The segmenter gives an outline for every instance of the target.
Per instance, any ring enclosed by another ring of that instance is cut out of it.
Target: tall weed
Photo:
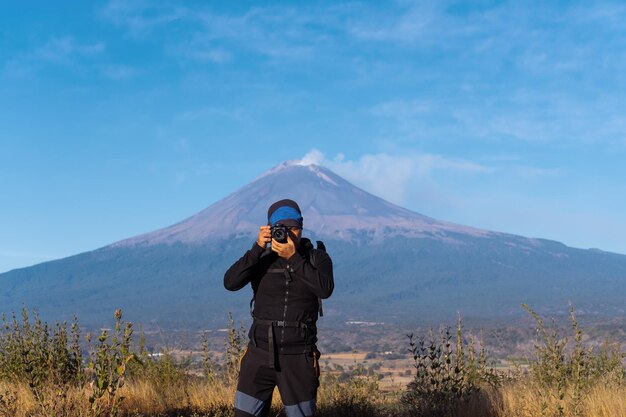
[[[468,344],[464,339],[462,322],[459,315],[456,332],[456,340],[454,344],[450,328],[445,326],[439,330],[438,335],[431,329],[426,337],[409,334],[409,351],[413,359],[415,371],[413,380],[409,383],[401,401],[409,411],[416,415],[428,417],[445,417],[457,415],[460,409],[465,406],[480,393],[481,387],[486,385],[497,386],[499,382],[499,378],[492,369],[488,367],[483,345],[481,340],[477,354],[474,338],[470,336]]]
[[[621,350],[619,345],[606,341],[602,347],[585,346],[583,342],[583,332],[578,323],[573,306],[570,306],[569,316],[571,332],[569,336],[562,333],[555,321],[548,327],[541,316],[527,305],[521,305],[535,320],[538,338],[534,345],[534,357],[530,360],[528,389],[536,391],[536,396],[539,400],[542,414],[547,416],[568,417],[584,416],[584,403],[591,390],[600,384],[619,387],[624,385],[626,377],[623,361],[626,356]],[[519,380],[524,375],[518,375]]]

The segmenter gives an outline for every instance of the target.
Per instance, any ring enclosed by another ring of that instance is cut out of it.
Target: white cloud
[[[325,159],[325,158],[324,154],[320,151],[316,149],[311,149],[305,156],[301,158],[300,163],[302,165],[308,165],[312,164],[319,165],[324,165]]]
[[[124,27],[130,35],[137,37],[146,34],[158,26],[179,20],[187,16],[189,12],[185,7],[162,7],[156,2],[152,2],[128,0],[112,0],[102,9],[101,14],[107,20],[118,26]]]
[[[410,7],[399,11],[395,9],[393,14],[381,14],[379,10],[371,11],[360,18],[349,21],[346,27],[347,33],[359,39],[370,41],[413,42],[427,42],[433,39],[433,35],[440,36],[444,32],[448,33],[453,27],[446,22],[446,28],[441,27],[444,15],[438,8],[441,7],[439,2],[421,2],[417,3],[409,3]]]
[[[317,149],[311,149],[299,162],[304,165],[315,164],[327,167],[346,179],[376,195],[380,196],[395,203],[402,203],[407,199],[411,182],[425,180],[441,172],[458,175],[488,174],[496,171],[496,169],[470,161],[425,153],[410,153],[403,155],[391,155],[386,153],[370,154],[363,155],[356,160],[348,160],[343,153],[338,153],[334,158],[330,159]]]
[[[522,158],[512,155],[491,157],[487,156],[481,159],[491,161],[490,165],[470,160],[429,153],[408,152],[365,154],[353,160],[347,159],[342,152],[330,158],[318,149],[312,149],[298,161],[303,165],[315,164],[326,167],[363,189],[397,204],[411,203],[416,194],[424,196],[440,205],[460,205],[458,194],[464,191],[464,184],[476,184],[476,177],[491,180],[507,178],[507,181],[520,182],[530,182],[562,175],[564,171],[559,168],[524,165]],[[484,187],[488,187],[486,180]]]
[[[28,76],[47,65],[69,68],[77,68],[85,61],[92,61],[100,58],[105,51],[107,45],[103,42],[83,43],[70,36],[64,37],[53,37],[41,45],[29,51],[20,54],[9,60],[5,66],[5,71],[14,76]]]
[[[70,63],[75,57],[93,57],[102,53],[105,49],[105,45],[103,42],[87,43],[80,43],[71,37],[62,37],[60,38],[52,38],[42,46],[33,51],[28,57],[35,61],[41,61],[60,64],[65,64]]]
[[[317,13],[311,14],[292,7],[252,7],[239,14],[216,13],[208,4],[197,6],[181,6],[156,2],[111,0],[101,11],[101,16],[107,21],[125,30],[126,35],[137,38],[142,38],[152,35],[165,26],[178,25],[176,32],[178,36],[168,38],[165,43],[165,52],[171,55],[188,58],[201,63],[209,62],[223,64],[232,60],[235,52],[252,52],[273,59],[316,59],[315,46],[320,43],[329,44],[327,37],[319,35],[311,26],[319,23],[320,18]]]

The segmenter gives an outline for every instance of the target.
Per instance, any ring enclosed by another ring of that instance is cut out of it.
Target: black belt
[[[259,319],[253,316],[254,322],[261,325],[268,325],[268,335],[269,367],[275,370],[276,358],[278,353],[277,351],[277,347],[274,341],[274,327],[283,327],[300,328],[305,330],[305,342],[308,336],[307,333],[308,327],[306,323],[299,321],[287,321],[271,320]],[[256,347],[256,341],[253,336],[253,342]]]

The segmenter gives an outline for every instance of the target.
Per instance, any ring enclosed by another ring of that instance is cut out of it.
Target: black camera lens
[[[277,226],[272,227],[272,238],[276,241],[280,243],[287,243],[288,240],[287,235],[288,237],[288,232],[286,227],[281,225],[277,225]]]

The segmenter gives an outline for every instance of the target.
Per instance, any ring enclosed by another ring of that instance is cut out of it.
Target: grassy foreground
[[[413,379],[405,389],[390,393],[379,390],[377,375],[357,364],[346,373],[323,369],[318,396],[318,417],[346,416],[505,417],[626,417],[626,374],[621,347],[608,344],[597,348],[583,345],[583,334],[571,310],[571,334],[567,337],[560,334],[556,326],[545,327],[542,318],[529,309],[537,323],[538,338],[534,355],[526,364],[504,372],[497,372],[489,366],[489,360],[480,343],[464,335],[460,319],[455,332],[445,327],[421,336],[408,335],[407,350],[414,363]],[[218,361],[203,338],[201,358],[178,358],[167,351],[158,356],[147,353],[142,336],[135,344],[132,324],[123,321],[121,311],[117,311],[114,330],[102,332],[94,341],[88,334],[84,350],[76,321],[68,329],[64,323],[51,327],[24,311],[21,318],[4,319],[0,335],[0,416],[22,417],[125,416],[230,416],[238,372],[238,361],[244,350],[245,331],[235,328],[231,318],[223,353]],[[282,415],[279,393],[275,391],[271,416]]]
[[[497,390],[487,389],[464,405],[451,416],[496,417],[578,416],[593,417],[620,417],[626,415],[626,388],[599,384],[591,389],[576,410],[566,403],[560,413],[556,393],[547,393],[527,383],[521,382],[508,385]],[[203,382],[167,387],[165,396],[163,387],[147,381],[129,382],[119,393],[125,397],[117,415],[133,416],[231,416],[233,412],[232,403],[235,388],[217,383],[210,384]],[[94,415],[88,400],[90,393],[88,388],[73,388],[61,394],[51,391],[50,405],[43,408],[28,386],[23,384],[0,383],[0,392],[9,397],[4,397],[5,403],[0,415],[20,417],[35,416],[89,416]],[[317,416],[420,416],[405,409],[399,400],[363,397],[358,393],[347,392],[345,387],[330,387],[322,383],[320,392]],[[279,394],[275,392],[271,416],[280,415],[281,410]]]

